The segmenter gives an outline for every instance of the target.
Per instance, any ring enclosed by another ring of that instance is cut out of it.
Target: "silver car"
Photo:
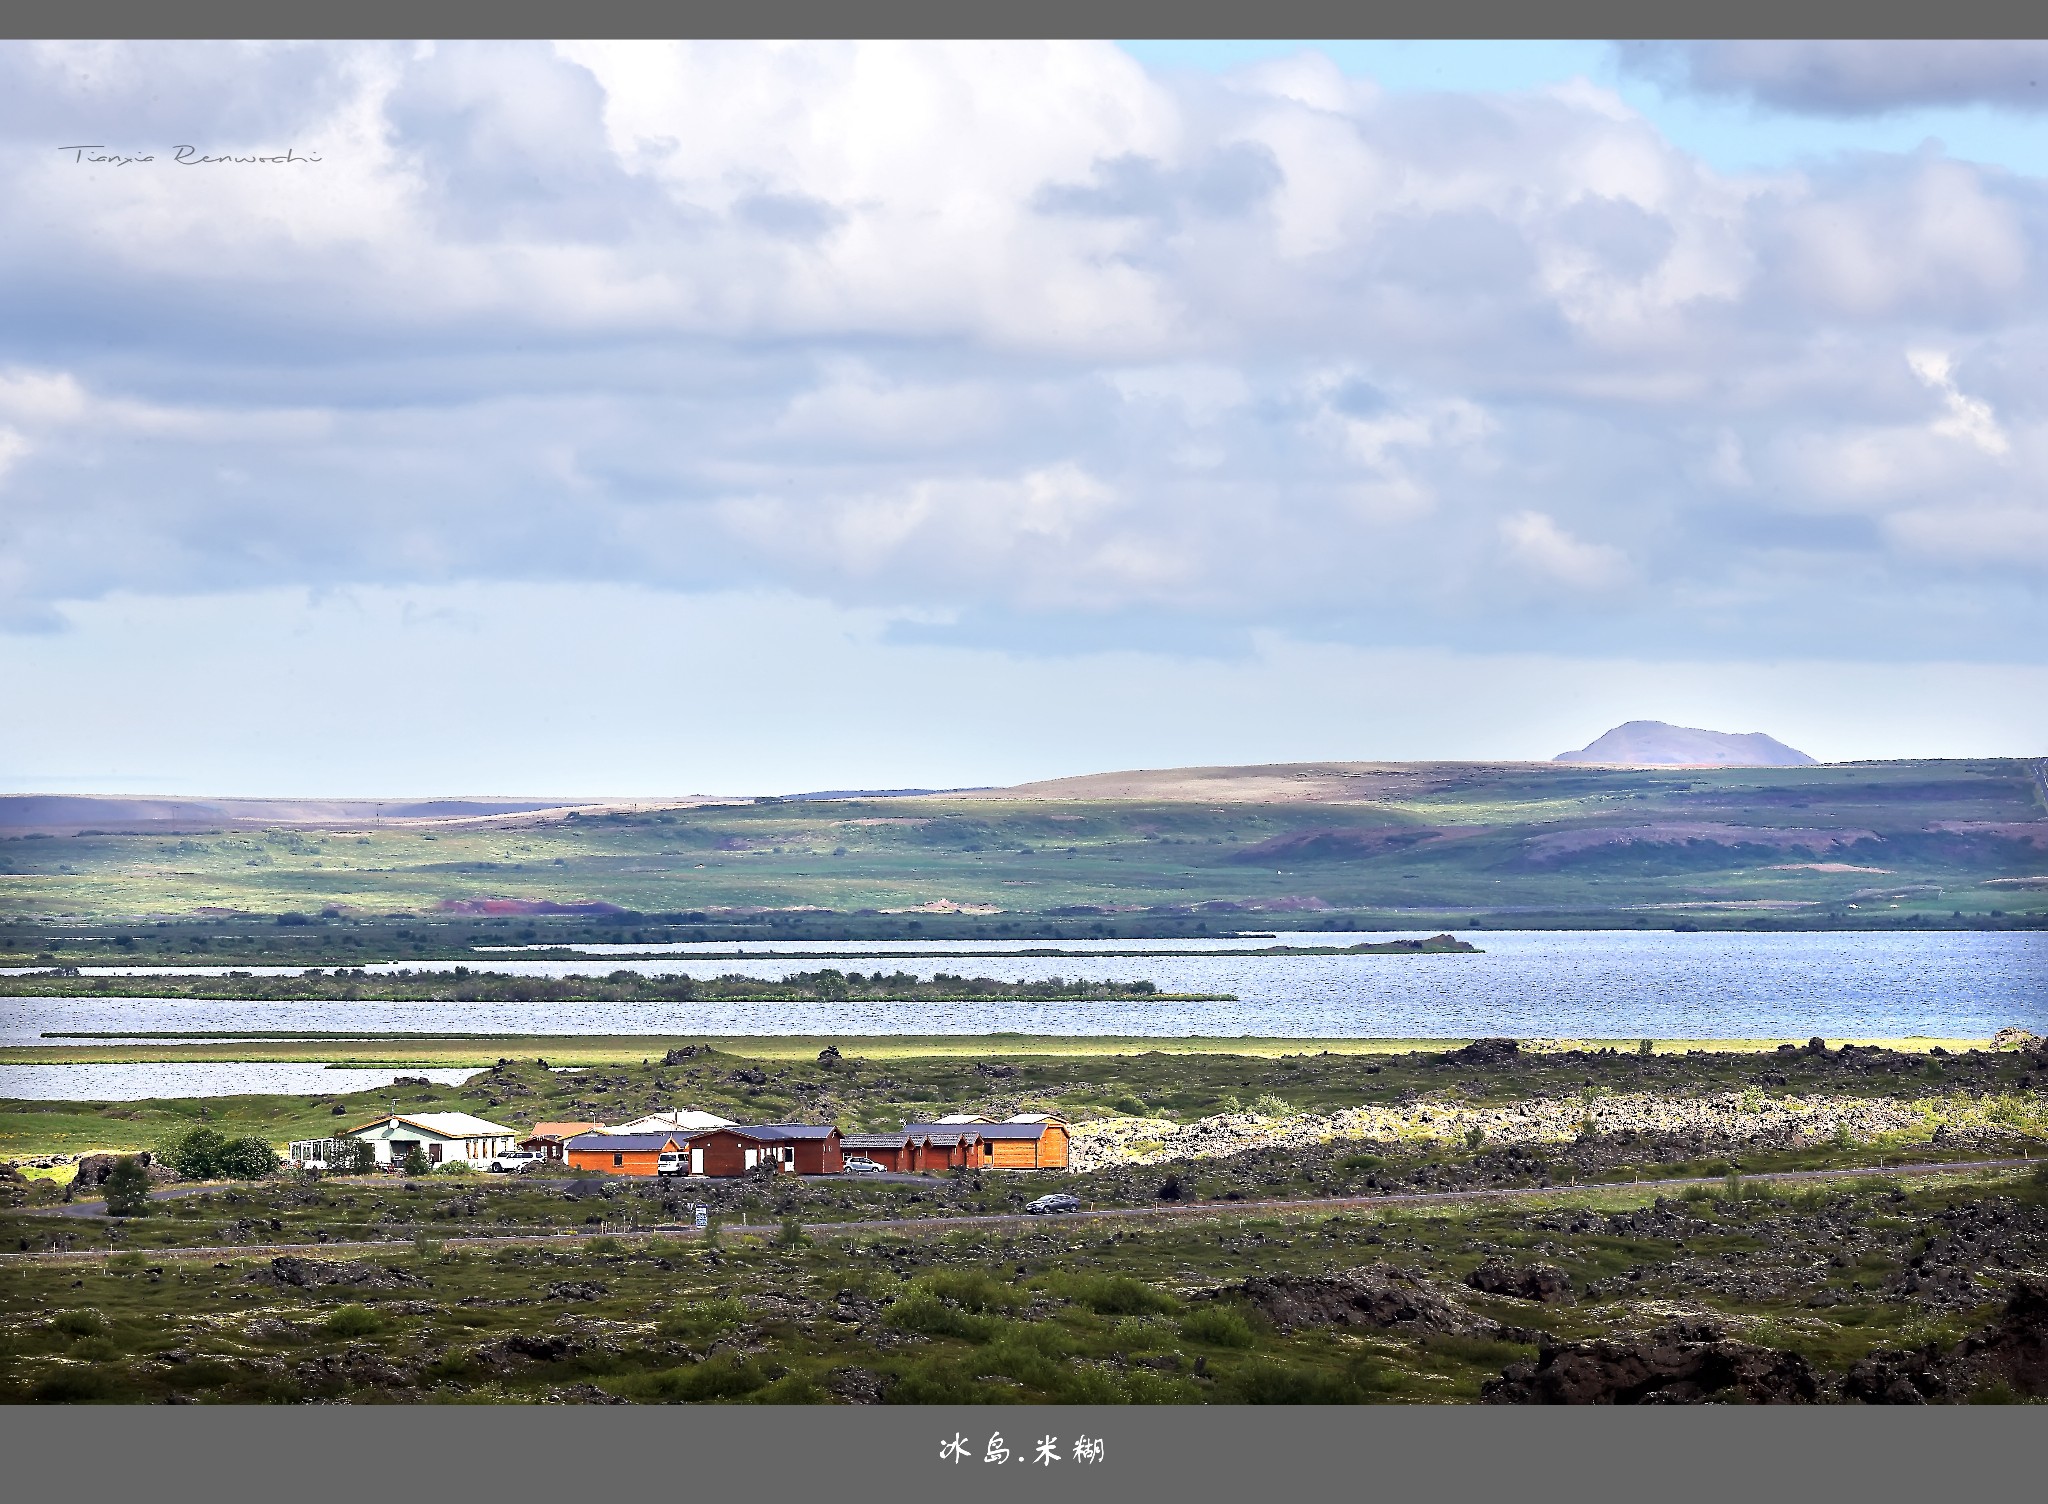
[[[1065,1193],[1051,1193],[1027,1204],[1024,1209],[1027,1213],[1038,1214],[1073,1212],[1080,1210],[1081,1202],[1075,1196]]]
[[[885,1167],[877,1162],[863,1156],[848,1156],[843,1163],[843,1170],[849,1174],[864,1175],[885,1173]]]

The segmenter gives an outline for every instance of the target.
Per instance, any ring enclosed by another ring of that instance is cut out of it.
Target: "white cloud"
[[[1624,551],[1610,545],[1583,541],[1566,532],[1552,517],[1540,511],[1526,510],[1502,519],[1498,528],[1516,561],[1546,580],[1578,591],[1596,593],[1607,591],[1626,581],[1630,572]]]
[[[1971,578],[2010,580],[2034,555],[1953,541],[2025,527],[2042,503],[2043,184],[1927,154],[1809,162],[1800,172],[1727,177],[1682,152],[1611,92],[1583,83],[1518,94],[1384,92],[1309,53],[1209,80],[1152,75],[1108,43],[0,45],[0,198],[13,210],[0,256],[0,316],[10,333],[0,419],[22,439],[0,516],[13,622],[112,591],[538,578],[685,589],[784,588],[1045,641],[1089,616],[1104,630],[1237,637],[1263,626],[1457,644],[1634,642],[1759,652],[1853,636],[1869,652],[1935,653],[1982,631],[1963,601]],[[319,173],[90,170],[46,150],[52,130],[139,149],[196,134],[223,148],[318,146]],[[2048,626],[2048,601],[2031,585],[2014,597],[2013,640]]]
[[[1953,362],[1949,356],[1938,351],[1920,350],[1908,352],[1908,362],[1915,375],[1942,398],[1947,414],[1931,424],[1931,432],[1941,436],[1966,441],[1989,456],[2005,456],[2011,446],[1988,402],[1960,393],[1953,375]]]

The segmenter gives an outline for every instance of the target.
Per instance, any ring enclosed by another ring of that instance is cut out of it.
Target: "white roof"
[[[984,1115],[968,1114],[956,1114],[942,1117],[932,1120],[935,1124],[970,1124],[989,1123],[993,1121]]]
[[[1049,1122],[1062,1122],[1066,1121],[1057,1114],[1036,1113],[1038,1114],[1022,1114],[1014,1115],[1004,1121],[1011,1123],[1023,1124]]]
[[[444,1138],[454,1140],[473,1138],[515,1136],[515,1130],[466,1113],[458,1112],[399,1114],[398,1119],[402,1125],[420,1128]],[[392,1118],[386,1117],[365,1127],[374,1128],[389,1124]],[[359,1133],[365,1129],[352,1130]]]
[[[608,1131],[618,1134],[666,1131],[699,1131],[732,1125],[732,1121],[711,1113],[695,1110],[677,1110],[673,1109],[651,1113],[630,1122],[611,1126]]]

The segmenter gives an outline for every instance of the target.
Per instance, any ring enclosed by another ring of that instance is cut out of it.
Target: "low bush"
[[[1244,1313],[1228,1306],[1207,1305],[1194,1310],[1179,1323],[1179,1331],[1187,1341],[1229,1348],[1247,1348],[1253,1345],[1256,1335]]]
[[[969,1312],[977,1313],[1014,1310],[1024,1302],[1024,1296],[1016,1287],[998,1280],[982,1269],[964,1268],[933,1270],[919,1277],[916,1284],[937,1297]]]
[[[1074,1275],[1052,1277],[1045,1281],[1048,1287],[1072,1303],[1084,1306],[1102,1315],[1127,1316],[1170,1313],[1177,1309],[1178,1301],[1169,1293],[1129,1276]]]
[[[68,1337],[84,1337],[102,1335],[109,1329],[105,1318],[97,1311],[88,1308],[59,1312],[52,1323],[55,1330]]]
[[[33,1392],[33,1398],[40,1403],[60,1403],[69,1404],[106,1402],[120,1398],[121,1392],[115,1381],[101,1369],[87,1368],[58,1373],[40,1383]]]
[[[976,1343],[987,1342],[997,1329],[993,1318],[970,1313],[941,1299],[922,1284],[912,1286],[887,1309],[886,1322],[893,1328],[926,1336],[953,1337]]]
[[[657,1323],[654,1334],[663,1341],[685,1343],[707,1340],[741,1325],[749,1314],[745,1305],[737,1299],[722,1298],[688,1304],[672,1310]]]
[[[1243,1404],[1352,1404],[1361,1402],[1365,1395],[1346,1377],[1270,1360],[1258,1360],[1235,1370],[1220,1386],[1232,1401]]]
[[[350,1304],[339,1307],[326,1320],[323,1327],[329,1337],[344,1340],[367,1338],[382,1333],[385,1322],[376,1312],[361,1304]]]
[[[202,1125],[194,1128],[164,1148],[159,1156],[180,1178],[188,1180],[228,1179],[257,1179],[273,1174],[280,1162],[279,1157],[266,1141],[254,1135],[229,1141],[216,1130]]]
[[[664,1371],[654,1375],[645,1386],[651,1397],[668,1402],[702,1402],[737,1398],[752,1394],[770,1383],[770,1377],[756,1365],[744,1359],[724,1358]]]

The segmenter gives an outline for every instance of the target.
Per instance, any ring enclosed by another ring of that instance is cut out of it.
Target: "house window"
[[[613,1157],[614,1167],[623,1167],[623,1153],[615,1153]]]

